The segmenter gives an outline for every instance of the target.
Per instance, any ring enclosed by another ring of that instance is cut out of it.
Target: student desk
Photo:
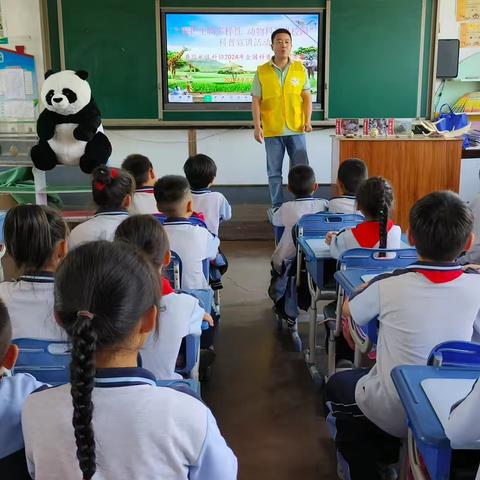
[[[480,369],[471,369],[441,368],[430,366],[411,366],[400,366],[393,369],[391,373],[392,378],[407,415],[409,430],[409,454],[413,454],[413,445],[417,448],[422,456],[431,478],[435,480],[448,480],[450,472],[451,452],[450,442],[446,436],[443,428],[421,385],[422,380],[429,378],[439,378],[448,379],[452,378],[473,379],[480,377]]]
[[[305,351],[305,360],[310,373],[314,382],[317,387],[321,387],[324,382],[324,375],[320,373],[316,362],[317,338],[317,304],[319,300],[331,297],[332,292],[324,291],[325,260],[332,258],[330,254],[330,249],[324,242],[324,238],[303,236],[297,239],[299,247],[304,256],[307,273],[308,286],[311,296],[311,301],[309,323],[309,347]]]

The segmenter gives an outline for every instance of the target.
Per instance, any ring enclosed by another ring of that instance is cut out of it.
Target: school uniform
[[[333,258],[338,259],[343,252],[355,248],[379,248],[380,232],[380,226],[379,222],[374,222],[366,221],[353,228],[348,228],[340,231],[332,239],[330,246],[330,253]],[[398,249],[401,245],[401,228],[393,223],[390,219],[387,223],[387,249]]]
[[[234,480],[237,474],[237,460],[221,435],[212,413],[201,401],[186,391],[168,387],[157,387],[152,373],[142,368],[97,369],[92,399],[94,407],[92,424],[95,434],[97,471],[94,480],[121,479],[149,480],[156,477],[165,480],[211,480],[215,479]],[[27,400],[22,412],[22,422],[28,468],[33,478],[37,480],[80,480],[82,476],[78,465],[74,432],[72,421],[73,410],[69,384],[34,393]]]
[[[128,217],[128,212],[125,210],[119,209],[121,210],[109,211],[103,211],[99,212],[92,218],[78,225],[71,231],[68,242],[70,250],[81,244],[93,241],[102,240],[113,241],[116,229],[120,223]]]
[[[171,250],[178,254],[182,262],[182,266],[181,287],[188,289],[209,289],[208,281],[205,277],[203,270],[203,262],[205,259],[212,260],[216,258],[220,242],[218,237],[214,235],[202,226],[193,225],[186,218],[168,219],[163,223],[168,236]]]
[[[21,410],[25,400],[28,395],[43,385],[32,376],[28,374],[20,373],[12,376],[0,378],[0,460],[18,451],[23,449],[24,446],[21,423]]]
[[[282,270],[282,264],[284,260],[289,259],[295,256],[296,251],[292,236],[292,228],[303,215],[324,212],[328,207],[328,200],[320,199],[309,197],[296,199],[282,204],[282,206],[275,211],[272,218],[272,222],[274,226],[284,227],[284,231],[280,240],[272,256],[272,263],[275,270],[280,274]]]
[[[213,234],[218,235],[219,226],[220,222],[230,220],[232,215],[231,208],[226,198],[220,192],[214,192],[209,189],[202,189],[198,190],[191,190],[194,210],[204,214],[207,227]]]
[[[327,386],[327,400],[336,419],[337,433],[337,447],[345,458],[354,472],[370,472],[374,470],[372,464],[386,445],[390,447],[389,461],[381,463],[394,463],[396,459],[391,457],[394,441],[407,436],[407,423],[406,416],[390,375],[392,369],[399,365],[425,365],[432,348],[447,340],[471,340],[474,330],[479,330],[480,295],[480,275],[475,271],[464,271],[458,263],[429,263],[420,261],[404,269],[400,269],[390,274],[381,275],[370,282],[366,288],[351,298],[350,309],[353,320],[360,325],[365,325],[377,316],[380,324],[376,353],[377,359],[375,366],[369,371],[365,369],[341,372],[333,376]],[[360,461],[359,448],[363,451],[364,462]],[[363,477],[352,474],[352,479]]]
[[[341,195],[333,198],[329,200],[328,211],[333,213],[344,214],[362,214],[357,209],[356,199],[355,195]]]
[[[63,331],[54,319],[54,277],[52,272],[39,272],[21,276],[17,281],[0,283],[0,298],[5,304],[9,312],[12,326],[12,338],[30,338],[60,340],[66,338]]]
[[[157,379],[166,380],[183,378],[175,372],[176,362],[183,337],[190,334],[200,336],[203,317],[205,313],[204,309],[200,307],[198,300],[193,296],[183,293],[175,293],[167,279],[162,279],[162,296],[160,307],[158,335],[151,334],[140,353],[142,358],[142,366],[154,374]]]
[[[474,217],[473,233],[475,234],[474,244],[469,252],[459,258],[460,263],[465,264],[480,264],[480,195],[479,193],[470,205],[469,205],[473,213]]]
[[[132,204],[130,210],[132,214],[154,214],[158,212],[157,204],[154,195],[154,191],[153,187],[140,187],[135,190],[132,200]]]

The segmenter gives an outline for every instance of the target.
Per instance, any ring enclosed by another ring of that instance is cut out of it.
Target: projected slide
[[[312,91],[312,100],[316,102],[319,58],[318,36],[319,28],[319,14],[221,14],[165,13],[167,57],[164,72],[168,69],[168,102],[173,103],[210,103],[251,102],[250,93],[253,79],[257,66],[268,61],[272,56],[270,35],[276,28],[287,28],[292,34],[292,58],[303,63],[307,71]]]

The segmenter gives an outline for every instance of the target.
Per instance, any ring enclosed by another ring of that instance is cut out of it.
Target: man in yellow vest
[[[271,45],[274,55],[270,61],[258,67],[252,86],[252,110],[254,125],[254,135],[256,142],[265,143],[270,194],[273,208],[279,207],[283,203],[282,180],[282,167],[286,149],[290,160],[290,167],[300,164],[308,164],[308,160],[305,137],[304,133],[312,131],[311,121],[312,103],[307,71],[300,61],[291,61],[290,56],[292,45],[292,38],[290,32],[285,29],[276,29],[271,36]]]

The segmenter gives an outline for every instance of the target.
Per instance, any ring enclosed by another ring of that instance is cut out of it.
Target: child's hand
[[[205,313],[203,317],[203,321],[206,321],[209,325],[210,327],[214,327],[214,321],[210,314],[206,313]]]
[[[351,319],[352,317],[349,305],[349,300],[347,299],[345,299],[343,304],[342,307],[342,317],[346,319]]]
[[[330,245],[332,240],[337,234],[336,232],[328,232],[326,235],[325,239],[325,243],[328,245]]]

